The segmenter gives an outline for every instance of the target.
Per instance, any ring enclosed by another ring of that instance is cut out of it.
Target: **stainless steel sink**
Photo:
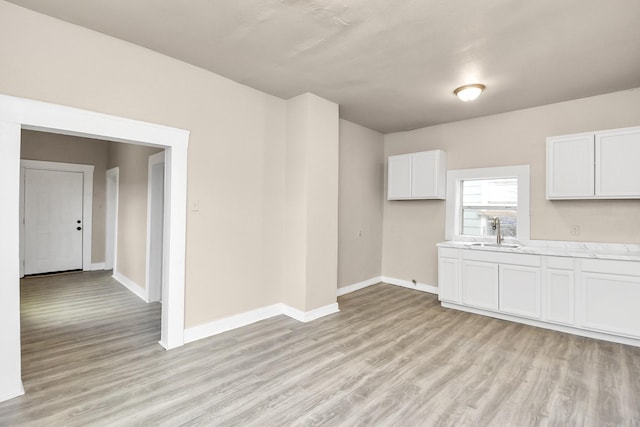
[[[523,245],[508,243],[503,243],[499,244],[495,243],[475,242],[473,242],[469,244],[469,246],[488,247],[503,248],[514,249],[519,248]]]

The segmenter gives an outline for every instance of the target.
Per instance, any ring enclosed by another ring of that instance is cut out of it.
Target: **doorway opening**
[[[20,134],[22,129],[34,130],[93,138],[122,143],[152,146],[165,149],[165,175],[162,279],[163,283],[160,345],[168,349],[180,346],[184,343],[184,300],[187,158],[188,131],[42,102],[0,95],[0,177],[4,184],[0,189],[0,198],[6,202],[4,209],[0,210],[0,232],[4,237],[0,243],[0,281],[3,285],[0,297],[0,335],[4,349],[0,356],[0,377],[4,378],[0,386],[0,402],[24,393],[21,380],[20,351],[20,262],[20,240],[19,231],[20,205]]]

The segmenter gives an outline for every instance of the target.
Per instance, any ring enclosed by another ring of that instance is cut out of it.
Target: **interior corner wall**
[[[185,327],[189,328],[240,313],[281,302],[282,270],[282,240],[284,201],[284,151],[287,102],[205,70],[130,43],[46,16],[0,0],[0,14],[2,70],[0,93],[189,130],[187,207]]]
[[[79,137],[26,130],[22,130],[21,137],[21,159],[94,165],[93,188],[92,229],[92,263],[101,263],[105,261],[105,204],[106,182],[107,148],[109,142]]]
[[[495,115],[385,135],[385,156],[436,149],[447,151],[447,170],[530,164],[531,223],[531,239],[623,243],[640,243],[640,200],[572,200],[550,201],[545,199],[546,137],[550,136],[618,128],[640,125],[640,88]],[[419,282],[433,285],[437,285],[437,243],[444,240],[445,218],[445,202],[436,200],[384,201],[382,275],[407,280],[415,279]],[[580,225],[580,236],[570,234],[571,225]]]
[[[339,229],[338,288],[343,287],[381,276],[382,254],[382,244],[384,180],[385,159],[384,154],[384,138],[383,134],[345,120],[340,120],[339,191]]]
[[[287,100],[286,121],[285,177],[285,201],[284,222],[285,226],[284,241],[283,280],[282,301],[286,304],[304,311],[306,306],[306,283],[307,235],[306,218],[308,209],[307,176],[306,172],[308,160],[306,148],[308,111],[305,98],[300,96]]]
[[[108,169],[119,167],[118,207],[117,256],[116,274],[123,275],[144,290],[146,281],[147,219],[148,169],[148,158],[163,149],[138,145],[108,142]]]
[[[336,303],[338,244],[338,182],[339,128],[338,105],[312,94],[306,93],[287,101],[285,172],[285,245],[283,293],[283,303],[304,312]]]

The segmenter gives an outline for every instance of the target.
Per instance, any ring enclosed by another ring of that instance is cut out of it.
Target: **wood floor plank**
[[[0,426],[213,426],[387,426],[640,426],[640,349],[541,329],[442,308],[435,296],[382,283],[338,298],[341,312],[305,324],[281,315],[166,352],[159,345],[161,308],[159,304],[145,304],[102,271],[25,279],[21,285],[23,369],[25,395],[0,404]]]

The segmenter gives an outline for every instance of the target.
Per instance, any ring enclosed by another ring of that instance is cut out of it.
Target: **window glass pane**
[[[517,237],[517,178],[502,178],[500,179],[490,179],[468,180],[462,182],[462,195],[461,230],[463,235],[476,236],[495,236],[498,230],[493,230],[493,218],[500,218],[502,236],[507,237]]]
[[[495,236],[497,231],[492,229],[494,216],[500,218],[501,228],[501,232],[504,237],[517,237],[517,211],[514,209],[487,209],[467,208],[462,210],[462,234],[472,236]]]
[[[517,178],[503,178],[499,179],[491,179],[469,180],[463,181],[462,202],[463,206],[517,206]]]

